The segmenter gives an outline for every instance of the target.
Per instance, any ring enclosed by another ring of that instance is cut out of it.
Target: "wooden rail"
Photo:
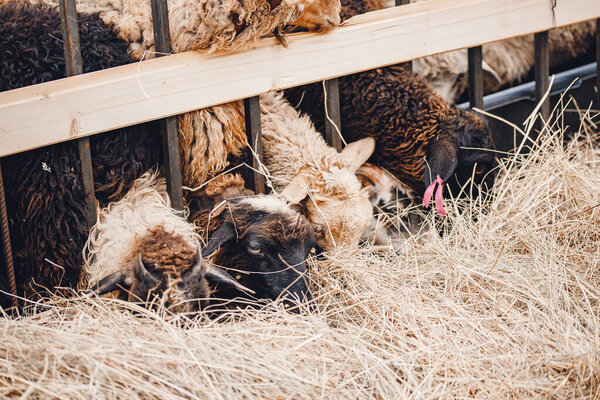
[[[249,97],[274,89],[281,89],[397,63],[432,54],[468,47],[600,17],[600,1],[579,0],[561,1],[553,9],[549,0],[432,0],[364,14],[351,19],[342,27],[326,35],[302,34],[291,36],[288,50],[271,40],[260,41],[257,48],[240,54],[224,53],[205,55],[189,52],[46,83],[0,94],[0,157],[30,149],[226,102]]]

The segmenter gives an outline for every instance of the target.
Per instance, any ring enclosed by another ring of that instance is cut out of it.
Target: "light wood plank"
[[[432,0],[369,13],[349,20],[344,26],[328,34],[302,34],[290,36],[289,48],[285,49],[273,40],[262,40],[256,49],[242,53],[201,54],[190,52],[47,83],[0,94],[0,156],[6,155],[50,144],[252,96],[274,89],[281,89],[401,62],[425,56],[553,28],[553,11],[549,0]],[[554,11],[556,27],[600,17],[600,1],[571,0],[559,1]]]

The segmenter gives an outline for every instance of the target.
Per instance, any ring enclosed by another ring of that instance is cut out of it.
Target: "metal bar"
[[[395,0],[395,6],[398,6],[407,5],[411,3],[411,0]],[[407,62],[400,64],[402,65],[407,69],[410,71],[413,71],[413,65],[412,61],[407,61]]]
[[[183,210],[183,196],[181,166],[179,156],[179,143],[177,117],[173,116],[161,120],[162,132],[163,154],[167,184],[167,188],[173,207],[179,210]],[[168,14],[168,8],[166,0],[151,0],[154,36],[156,55],[158,57],[171,53],[172,49],[171,47]]]
[[[258,96],[254,96],[249,98],[244,99],[244,104],[246,127],[246,132],[250,145],[253,150],[253,163],[254,173],[253,173],[255,192],[258,193],[265,193],[266,190],[264,174],[260,173],[263,160],[263,149],[261,129],[261,120],[260,105]]]
[[[490,111],[524,100],[534,102],[536,99],[535,82],[531,81],[523,84],[484,96],[484,106],[485,110]],[[580,87],[584,81],[597,78],[597,63],[590,63],[583,66],[561,72],[556,74],[551,88],[550,95],[552,96],[563,93],[568,89],[572,90]],[[461,110],[469,110],[469,102],[465,102],[458,105]]]
[[[600,111],[600,17],[596,21],[596,106]]]
[[[76,9],[75,0],[59,0],[65,64],[66,75],[71,76],[78,75],[83,73],[83,69],[80,45],[78,19]],[[81,169],[83,187],[86,194],[86,218],[88,225],[89,229],[96,223],[96,201],[95,197],[91,150],[90,147],[89,137],[77,139]]]
[[[16,284],[13,261],[9,227],[8,221],[6,204],[2,172],[2,167],[0,162],[0,222],[2,234],[3,247],[5,259],[6,271],[9,284],[9,288],[12,295],[11,300],[12,305],[16,308],[18,308],[18,302]]]
[[[325,131],[327,143],[339,151],[342,149],[341,130],[340,104],[339,101],[339,82],[337,78],[335,78],[324,81],[324,86],[326,102],[325,107],[326,114]]]
[[[535,62],[535,71],[536,93],[536,98],[538,102],[541,99],[549,88],[549,65],[548,42],[548,31],[547,31],[534,34]],[[540,113],[544,121],[548,121],[550,114],[550,103],[548,98],[542,105],[540,109]]]
[[[470,107],[482,109],[484,108],[483,95],[483,89],[482,50],[482,46],[477,46],[468,49],[468,70],[469,92],[469,97]]]

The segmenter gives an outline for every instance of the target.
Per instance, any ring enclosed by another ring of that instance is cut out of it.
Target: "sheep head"
[[[272,299],[283,298],[287,308],[298,311],[298,305],[311,303],[312,299],[307,274],[306,259],[315,245],[314,235],[310,226],[304,217],[293,210],[282,200],[272,196],[258,195],[229,200],[217,211],[223,217],[221,225],[213,232],[203,252],[203,257],[214,253],[213,260],[217,265],[232,265],[238,273],[236,277],[240,283],[256,292],[256,298]],[[219,291],[218,297],[229,298],[239,297],[240,292],[227,287]]]
[[[492,188],[494,177],[493,171],[496,163],[493,151],[494,145],[491,133],[484,122],[473,114],[460,110],[453,106],[445,120],[440,123],[441,134],[437,136],[429,146],[427,153],[427,165],[425,169],[423,180],[426,188],[439,176],[444,182],[448,182],[454,195],[458,195],[461,186],[472,180],[473,184],[473,190],[477,190],[481,187]],[[474,192],[474,196],[479,194]]]
[[[375,141],[371,138],[365,138],[350,144],[343,149],[339,156],[337,165],[332,165],[329,170],[325,171],[307,165],[301,169],[299,173],[280,194],[293,204],[296,204],[301,211],[309,220],[314,230],[317,242],[324,251],[339,245],[357,246],[364,231],[369,224],[372,217],[372,208],[367,191],[362,190],[360,183],[355,175],[356,170],[367,160],[374,151]]]
[[[219,268],[204,261],[201,256],[200,246],[196,249],[184,240],[182,236],[167,232],[160,227],[152,230],[138,241],[135,260],[131,260],[129,266],[121,269],[105,277],[93,286],[94,291],[100,295],[119,290],[122,297],[133,302],[141,302],[147,305],[152,304],[159,304],[173,312],[193,312],[203,308],[207,305],[210,292],[209,284],[232,285],[246,291],[253,292],[241,285],[225,272]]]
[[[312,31],[326,32],[331,30],[340,25],[341,20],[340,16],[341,6],[340,0],[314,0],[310,1],[302,0],[284,0],[284,3],[294,4],[295,3],[300,3],[303,7],[303,12],[299,18],[292,22],[293,25],[304,27]]]

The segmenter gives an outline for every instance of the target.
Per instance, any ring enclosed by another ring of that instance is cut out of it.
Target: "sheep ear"
[[[254,291],[242,285],[233,278],[226,272],[220,268],[211,264],[207,264],[204,271],[204,276],[209,283],[217,284],[218,283],[230,286],[233,286],[242,291],[247,292],[251,294],[255,294]]]
[[[307,191],[305,187],[305,181],[303,177],[298,176],[290,182],[280,194],[288,201],[293,204],[299,203],[308,195]]]
[[[121,270],[113,273],[107,276],[98,282],[93,289],[96,294],[101,295],[111,292],[115,290],[120,289],[128,290],[132,283],[126,272]]]
[[[342,150],[340,154],[343,158],[349,162],[350,166],[350,170],[353,172],[357,170],[362,164],[366,162],[373,153],[375,149],[375,141],[372,137],[367,137],[349,144]]]
[[[457,165],[457,153],[456,146],[447,138],[443,138],[434,141],[430,146],[427,157],[427,161],[424,173],[423,181],[426,188],[435,180],[438,174],[445,183],[454,172]]]
[[[214,232],[208,243],[201,253],[201,256],[204,257],[208,256],[212,254],[221,246],[225,243],[237,236],[233,224],[229,222],[225,222]]]
[[[483,61],[482,62],[482,66],[483,76],[484,80],[490,83],[495,86],[502,84],[502,80],[498,74],[487,62]]]

